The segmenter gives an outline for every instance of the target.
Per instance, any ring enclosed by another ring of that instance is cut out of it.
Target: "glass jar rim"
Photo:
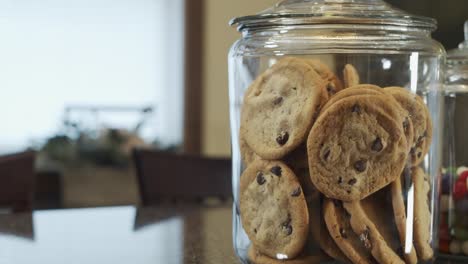
[[[437,28],[437,21],[432,18],[421,16],[413,15],[393,7],[381,0],[304,0],[300,1],[294,0],[285,0],[266,10],[255,15],[250,15],[233,18],[230,22],[231,27],[237,25],[240,32],[245,29],[260,28],[265,28],[277,26],[309,25],[320,24],[345,24],[394,26],[405,28],[415,28],[420,30],[433,31]]]
[[[447,64],[450,65],[459,65],[461,64],[468,65],[468,20],[466,20],[464,26],[464,32],[465,38],[464,42],[460,43],[457,49],[455,49],[448,51],[447,56]]]

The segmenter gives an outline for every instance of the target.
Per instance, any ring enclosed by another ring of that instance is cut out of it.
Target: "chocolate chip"
[[[254,231],[255,235],[257,233],[257,229],[255,227]]]
[[[283,97],[278,97],[274,99],[273,103],[274,105],[278,105],[283,101]]]
[[[272,173],[277,176],[281,176],[282,174],[282,170],[280,166],[275,166],[271,168],[270,171]]]
[[[404,254],[403,247],[401,246],[399,246],[396,250],[397,255],[401,257],[400,258],[404,259],[402,258],[404,258]]]
[[[408,117],[405,117],[405,121],[402,123],[404,131],[405,131],[405,134],[408,130],[409,126],[409,121]]]
[[[327,91],[331,94],[335,94],[336,87],[335,87],[334,83],[331,82],[327,84]]]
[[[349,186],[350,185],[355,185],[357,183],[357,179],[354,178],[348,181]]]
[[[376,138],[372,144],[371,149],[374,151],[379,152],[383,149],[383,145],[381,139],[381,138],[377,137],[379,138]]]
[[[419,136],[416,143],[416,146],[420,146],[422,145],[424,140],[427,136],[427,132],[424,132],[423,135]]]
[[[291,89],[296,90],[297,90],[297,87],[294,87]]]
[[[359,235],[359,238],[360,240],[367,249],[371,249],[372,247],[372,245],[369,239],[369,229],[367,228],[364,232]]]
[[[286,221],[282,224],[282,228],[283,230],[286,234],[287,235],[291,235],[293,231],[293,229],[291,225],[291,218],[289,214],[288,217]]]
[[[419,157],[417,158],[421,158],[422,154],[421,152],[418,152],[417,156]]]
[[[264,177],[262,172],[258,172],[256,178],[257,182],[259,185],[263,185],[266,181],[266,179]]]
[[[339,231],[342,238],[343,237],[344,239],[348,239],[347,238],[346,230],[342,228],[341,227]]]
[[[293,230],[292,226],[289,224],[287,226],[283,226],[283,229],[286,235],[288,235],[288,236],[292,234]]]
[[[338,180],[338,184],[342,184],[343,180],[342,177],[339,177]]]
[[[296,197],[300,196],[301,192],[301,189],[302,188],[298,187],[296,189],[295,188],[291,194],[292,197]]]
[[[361,109],[359,105],[355,104],[357,105],[354,105],[352,108],[352,112],[354,113],[356,113],[360,114],[361,113]]]
[[[354,165],[355,170],[359,172],[364,172],[366,170],[367,166],[367,162],[363,160],[358,160],[360,161],[357,161]]]
[[[330,150],[328,149],[325,153],[323,157],[324,161],[328,161],[329,155],[330,157]]]
[[[282,146],[286,144],[289,138],[289,133],[284,131],[283,130],[280,134],[276,139],[277,143]]]

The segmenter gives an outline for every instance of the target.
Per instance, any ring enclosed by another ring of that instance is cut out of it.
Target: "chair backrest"
[[[63,175],[58,171],[52,171],[42,170],[36,172],[34,201],[33,205],[34,209],[58,209],[62,208],[63,196]]]
[[[25,152],[21,153],[3,156],[0,156],[0,207],[4,207],[11,208],[14,212],[23,211],[28,211],[32,209],[32,203],[34,194],[35,178],[34,166],[35,156],[35,152]]]
[[[198,201],[208,197],[214,197],[225,199],[231,197],[231,160],[226,158],[211,158],[171,153],[145,149],[135,149],[133,154],[138,177],[141,199],[143,205],[150,205],[169,200]]]

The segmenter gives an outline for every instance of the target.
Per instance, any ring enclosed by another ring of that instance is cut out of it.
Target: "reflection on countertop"
[[[20,238],[23,238],[27,240],[34,240],[34,236],[33,217],[32,213],[21,213],[17,214],[0,214],[0,236],[4,235],[8,235]]]
[[[189,206],[141,208],[131,206],[57,210],[35,211],[31,214],[22,214],[0,215],[0,263],[13,263],[17,264],[32,263],[148,263],[180,264],[185,263],[238,263],[232,249],[232,232],[231,221],[232,207],[228,206],[205,207]]]

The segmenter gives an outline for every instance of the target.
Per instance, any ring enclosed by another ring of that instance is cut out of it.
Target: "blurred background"
[[[3,123],[0,132],[0,156],[32,150],[35,154],[35,194],[34,207],[40,208],[83,207],[140,203],[138,182],[132,158],[132,149],[136,147],[189,155],[229,159],[230,151],[228,104],[227,53],[232,43],[241,36],[227,24],[232,17],[256,13],[274,4],[277,0],[118,0],[83,0],[79,1],[47,0],[41,1],[25,0],[21,1],[0,1],[0,35],[2,39],[0,46],[0,88],[2,92],[0,107],[0,119]],[[392,4],[411,13],[437,18],[440,27],[433,35],[448,49],[455,48],[463,39],[463,23],[467,18],[468,0],[387,0]]]

